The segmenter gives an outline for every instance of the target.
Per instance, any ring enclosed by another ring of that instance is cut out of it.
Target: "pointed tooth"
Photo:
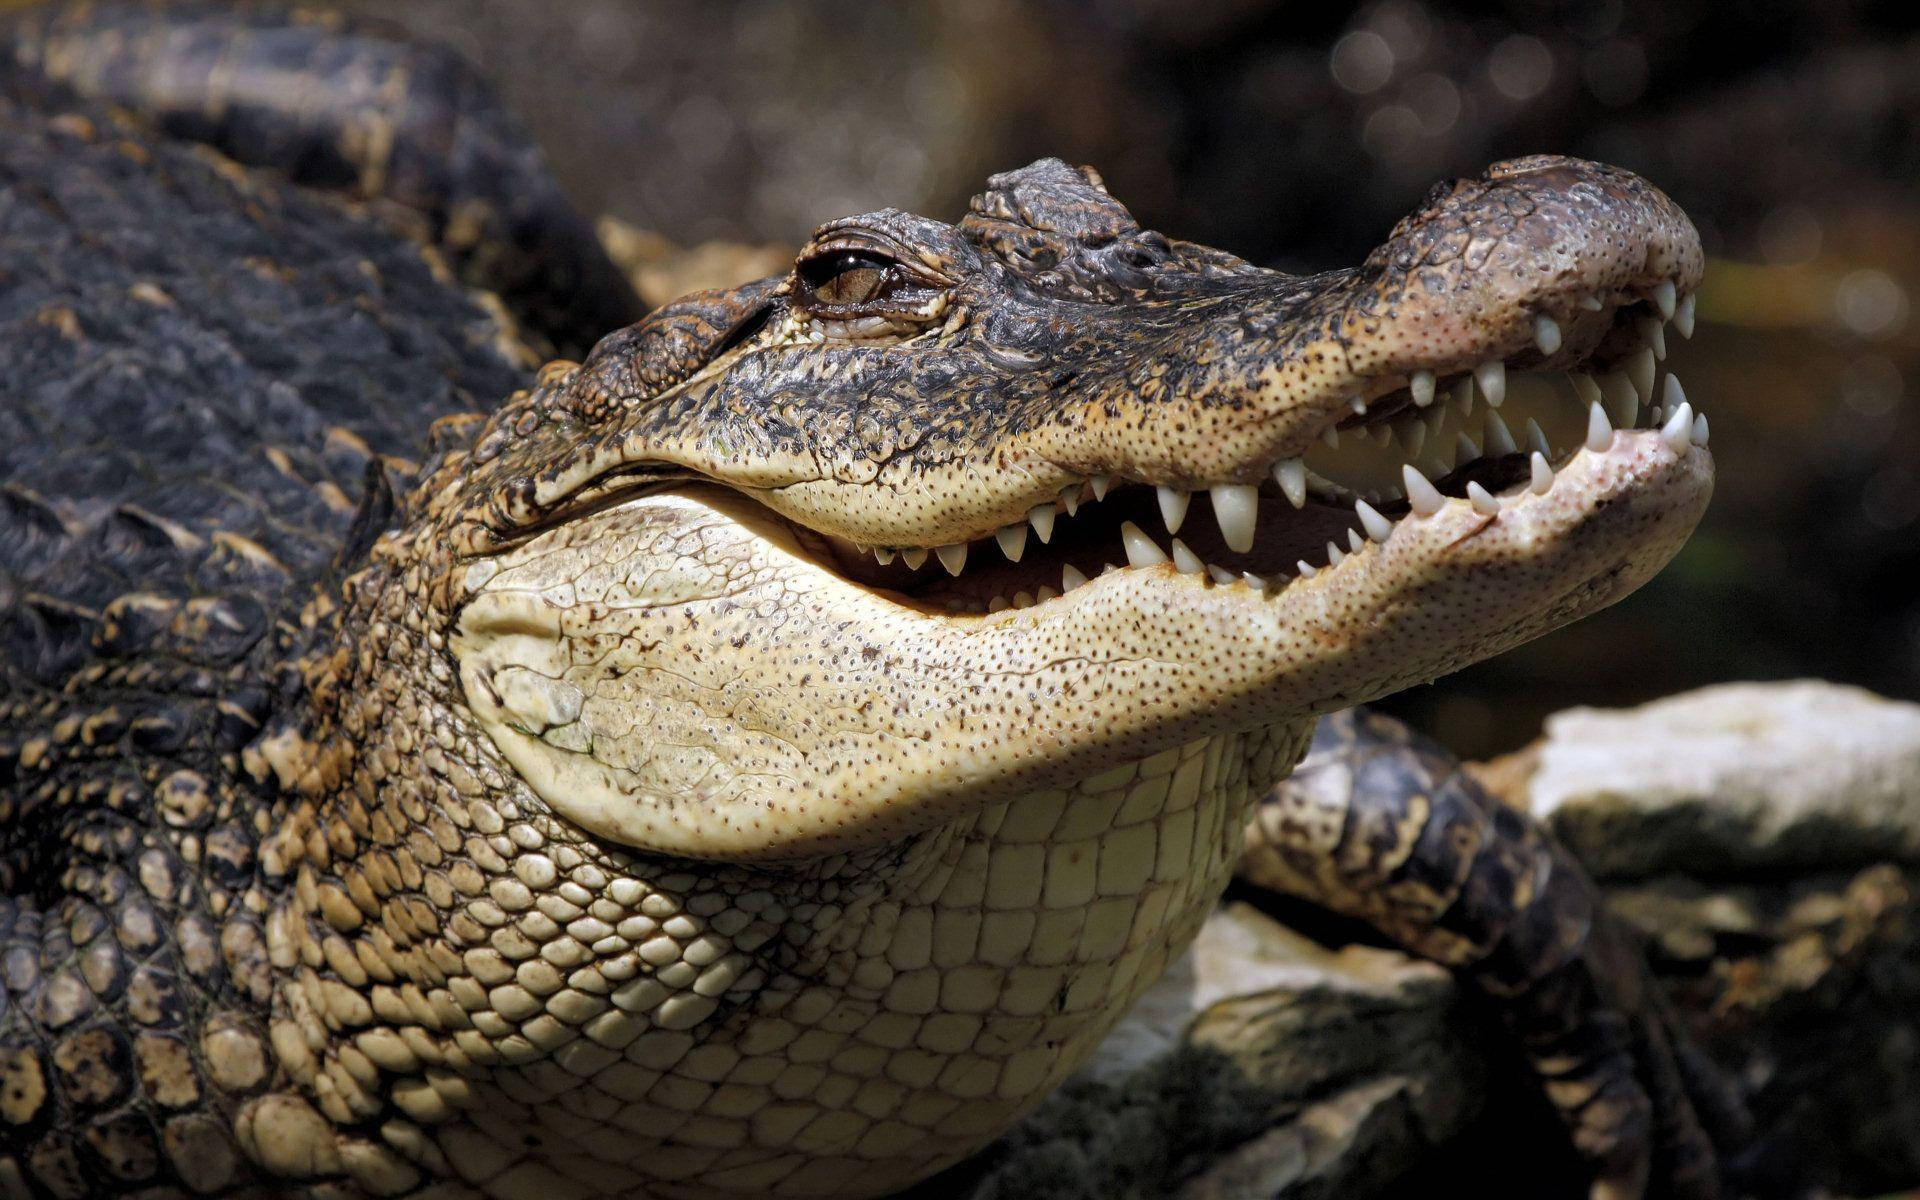
[[[1274,477],[1288,500],[1296,509],[1303,507],[1306,499],[1306,470],[1303,460],[1298,457],[1281,461],[1274,469]]]
[[[1455,465],[1460,466],[1481,457],[1480,449],[1466,432],[1462,431],[1457,434],[1456,445]]]
[[[1364,415],[1367,404],[1365,397],[1356,394],[1349,399],[1349,404],[1352,410],[1355,415]]]
[[[1266,578],[1251,572],[1243,572],[1240,579],[1248,586],[1258,590],[1265,591],[1268,582]]]
[[[1604,304],[1598,296],[1592,295],[1585,295],[1580,298],[1579,306],[1587,311],[1598,312],[1604,310]]]
[[[951,576],[958,576],[963,571],[969,549],[967,543],[957,543],[938,547],[936,553],[941,563]]]
[[[1401,431],[1401,438],[1406,448],[1409,457],[1417,457],[1423,449],[1427,435],[1427,427],[1422,421],[1409,421]]]
[[[1694,444],[1704,447],[1708,444],[1709,430],[1707,416],[1702,412],[1695,417],[1692,429],[1691,439]]]
[[[1324,545],[1327,552],[1327,559],[1329,567],[1341,565],[1347,554],[1334,542],[1330,540]]]
[[[1452,401],[1463,417],[1471,414],[1475,401],[1474,381],[1470,376],[1461,376],[1453,387]]]
[[[1035,603],[1041,603],[1058,597],[1062,594],[1061,590],[1049,585],[1042,585],[1035,592]]]
[[[1685,453],[1690,446],[1694,414],[1691,405],[1683,402],[1672,414],[1662,426],[1660,432],[1662,437],[1676,454]]]
[[[1364,545],[1366,541],[1357,530],[1349,528],[1347,532],[1348,547],[1350,551],[1356,552]]]
[[[1682,386],[1676,375],[1669,372],[1664,379],[1661,399],[1663,408],[1670,413],[1686,402],[1686,397]]]
[[[895,556],[895,552],[892,548],[880,547],[874,547],[873,554],[878,563],[883,566],[890,564]]]
[[[1403,465],[1402,474],[1408,500],[1412,510],[1416,515],[1424,517],[1433,515],[1444,506],[1444,497],[1418,468],[1411,463]]]
[[[1653,288],[1652,297],[1663,320],[1671,320],[1675,314],[1677,294],[1674,282],[1664,279]]]
[[[1693,293],[1679,299],[1673,317],[1674,328],[1683,338],[1691,339],[1695,328],[1696,297]]]
[[[1024,552],[1028,528],[1024,523],[1002,527],[996,531],[995,538],[1003,554],[1009,562],[1019,562]]]
[[[1027,519],[1043,544],[1050,542],[1053,533],[1057,510],[1053,504],[1042,504],[1030,509]]]
[[[1336,427],[1328,426],[1323,432],[1321,436],[1322,441],[1331,449],[1337,449],[1339,442],[1339,433]]]
[[[1537,451],[1531,455],[1530,464],[1531,474],[1529,489],[1534,495],[1545,495],[1550,489],[1554,478],[1554,474],[1545,456]]]
[[[1591,375],[1580,372],[1569,372],[1567,376],[1575,390],[1579,404],[1588,405],[1602,400],[1603,394],[1598,384]]]
[[[1231,549],[1243,553],[1251,550],[1255,537],[1258,512],[1258,488],[1252,485],[1222,484],[1210,489],[1215,515],[1224,540]]]
[[[997,595],[989,601],[987,608],[988,613],[996,613],[1008,609],[1011,605],[1007,597]]]
[[[1413,372],[1409,378],[1409,388],[1415,405],[1424,409],[1432,403],[1435,395],[1436,379],[1434,372],[1425,368]]]
[[[1473,376],[1489,406],[1497,408],[1502,405],[1506,392],[1506,373],[1504,362],[1496,359],[1481,363],[1474,368]]]
[[[1111,486],[1111,475],[1100,474],[1091,476],[1088,482],[1095,500],[1099,501],[1104,499]]]
[[[1181,527],[1189,507],[1190,493],[1162,485],[1156,488],[1159,509],[1167,530],[1170,534],[1176,532]]]
[[[1551,455],[1551,447],[1536,419],[1529,417],[1526,425],[1527,445],[1529,450],[1543,456]]]
[[[1656,359],[1664,360],[1667,355],[1664,334],[1664,323],[1657,317],[1649,315],[1638,319],[1637,327],[1643,339],[1648,345]]]
[[[1624,372],[1616,371],[1600,378],[1599,383],[1608,408],[1609,416],[1617,428],[1632,428],[1637,421],[1640,401],[1638,393]]]
[[[1559,350],[1562,343],[1562,332],[1558,323],[1551,317],[1545,314],[1538,314],[1534,320],[1534,338],[1537,346],[1542,354],[1550,356]]]
[[[1513,453],[1518,449],[1509,429],[1496,411],[1489,408],[1485,425],[1484,441],[1487,453],[1491,455],[1503,455]]]
[[[1236,582],[1236,577],[1233,573],[1218,565],[1208,564],[1206,569],[1210,577],[1216,584],[1227,585]]]
[[[1070,517],[1076,515],[1079,504],[1082,485],[1074,484],[1064,488],[1060,494],[1060,505]]]
[[[1083,585],[1088,582],[1087,576],[1070,563],[1062,565],[1062,590],[1063,594]]]
[[[1012,601],[1013,607],[1017,609],[1024,609],[1032,606],[1034,602],[1034,597],[1032,593],[1022,590],[1015,594]]]
[[[1656,360],[1652,349],[1644,347],[1629,357],[1626,363],[1626,373],[1643,402],[1649,401],[1653,398],[1656,367]]]
[[[1597,400],[1590,404],[1587,429],[1584,445],[1587,450],[1597,453],[1603,452],[1611,446],[1614,434],[1613,428],[1608,418],[1603,404]]]
[[[917,548],[902,549],[900,558],[911,570],[919,570],[927,561],[929,552],[924,548]]]
[[[1393,522],[1363,500],[1356,502],[1355,509],[1366,531],[1368,537],[1375,541],[1385,542],[1393,530]]]
[[[1467,484],[1467,496],[1476,512],[1488,516],[1496,515],[1500,510],[1500,502],[1475,480]]]
[[[1205,569],[1205,564],[1177,537],[1171,540],[1172,558],[1177,570],[1186,574],[1201,574]]]
[[[1297,575],[1301,578],[1310,578],[1317,574],[1317,569],[1305,560],[1301,559],[1296,562]]]
[[[1149,536],[1134,523],[1129,521],[1123,523],[1120,530],[1128,563],[1133,567],[1146,567],[1168,562],[1168,557]]]

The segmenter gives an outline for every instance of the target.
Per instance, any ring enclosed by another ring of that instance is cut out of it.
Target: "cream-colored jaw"
[[[523,779],[560,814],[603,837],[655,852],[721,860],[811,857],[897,839],[1027,791],[1071,781],[1204,737],[1291,722],[1438,676],[1620,598],[1664,564],[1694,527],[1711,489],[1711,460],[1694,439],[1693,413],[1675,411],[1658,429],[1593,429],[1550,470],[1465,499],[1417,493],[1407,512],[1322,566],[1289,579],[1225,579],[1152,555],[1035,604],[968,617],[847,576],[812,536],[743,495],[709,484],[643,496],[565,524],[467,570],[470,591],[452,641],[468,706]]]

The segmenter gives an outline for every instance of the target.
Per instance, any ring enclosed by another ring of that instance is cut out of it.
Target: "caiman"
[[[1709,500],[1708,426],[1664,367],[1667,329],[1689,334],[1704,260],[1694,228],[1666,195],[1624,170],[1558,157],[1523,158],[1436,188],[1359,267],[1299,278],[1142,228],[1090,170],[1047,159],[993,178],[956,224],[888,210],[826,223],[783,276],[684,298],[619,329],[589,324],[631,301],[470,67],[373,26],[272,10],[140,5],[30,14],[14,27],[0,123],[0,939],[0,1192],[15,1196],[880,1196],[982,1148],[1065,1078],[1193,935],[1244,857],[1254,881],[1368,921],[1387,939],[1457,968],[1502,1009],[1604,1196],[1714,1195],[1732,1105],[1686,1046],[1578,867],[1544,833],[1378,717],[1332,720],[1314,772],[1284,783],[1322,717],[1498,652],[1626,596],[1677,552]],[[461,284],[472,262],[530,262],[528,248],[570,258],[505,275],[504,300]],[[593,349],[530,374],[526,333]]]

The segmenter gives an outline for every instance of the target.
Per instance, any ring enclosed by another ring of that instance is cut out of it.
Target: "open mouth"
[[[1271,596],[1295,582],[1338,567],[1370,542],[1385,542],[1400,521],[1434,515],[1451,502],[1464,502],[1487,518],[1552,491],[1557,473],[1579,453],[1606,453],[1621,430],[1658,434],[1676,454],[1708,441],[1708,419],[1688,400],[1678,376],[1666,367],[1667,329],[1691,337],[1695,302],[1667,282],[1616,312],[1612,332],[1573,369],[1542,369],[1561,349],[1561,329],[1549,316],[1536,318],[1534,345],[1514,357],[1443,375],[1417,369],[1389,391],[1353,399],[1304,453],[1269,464],[1262,482],[1216,485],[1204,496],[1148,482],[1093,475],[989,537],[941,547],[871,547],[825,537],[833,562],[851,579],[940,613],[986,615],[1045,604],[1106,573],[1169,566],[1213,586],[1249,588]],[[1591,312],[1603,307],[1595,298],[1582,303]]]

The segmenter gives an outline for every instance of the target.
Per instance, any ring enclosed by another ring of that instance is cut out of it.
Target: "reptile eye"
[[[863,251],[838,251],[803,261],[798,268],[799,279],[810,306],[822,309],[854,309],[866,307],[886,298],[899,288],[904,279],[899,264],[893,259]]]

